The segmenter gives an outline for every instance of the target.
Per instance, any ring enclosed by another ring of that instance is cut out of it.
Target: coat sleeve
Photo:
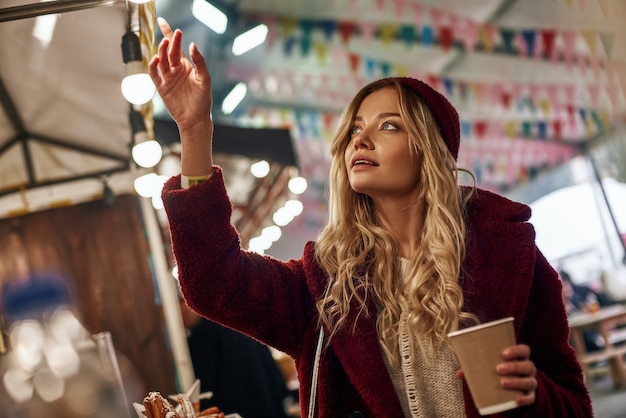
[[[293,352],[304,327],[310,322],[313,305],[305,283],[303,266],[300,260],[283,261],[243,250],[240,244],[239,235],[230,221],[232,210],[226,191],[221,170],[217,166],[210,179],[187,190],[180,189],[180,176],[173,177],[165,185],[162,195],[169,223],[173,252],[178,266],[180,287],[186,302],[191,308],[203,316],[239,331],[287,353]]]
[[[527,344],[531,347],[531,357],[537,369],[536,377],[538,384],[536,391],[536,401],[533,406],[519,408],[524,417],[552,417],[585,418],[593,416],[590,396],[584,383],[582,370],[575,353],[569,341],[569,328],[567,316],[562,297],[562,287],[557,275],[540,251],[537,250],[533,281],[527,309],[520,336],[520,342]]]

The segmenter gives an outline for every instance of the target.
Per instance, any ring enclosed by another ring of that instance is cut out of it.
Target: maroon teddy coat
[[[242,250],[237,232],[231,224],[231,204],[226,193],[221,170],[217,167],[209,180],[188,190],[180,189],[180,176],[173,177],[164,185],[163,198],[169,221],[174,253],[178,264],[180,283],[186,302],[195,310],[208,318],[238,330],[290,355],[295,361],[299,381],[302,417],[306,417],[311,386],[312,368],[318,335],[318,317],[315,306],[328,279],[315,260],[315,243],[307,242],[301,259],[286,262]],[[583,383],[581,369],[568,340],[569,330],[557,275],[534,245],[534,228],[528,223],[530,208],[485,191],[478,191],[468,206],[468,252],[463,268],[466,278],[462,281],[467,311],[475,313],[482,322],[514,316],[517,339],[531,347],[538,385],[535,404],[498,415],[504,417],[540,417],[571,418],[592,416],[590,397]],[[369,317],[361,316],[356,333],[351,333],[357,310],[352,312],[343,332],[333,338],[330,348],[322,352],[318,381],[317,417],[347,417],[356,410],[366,417],[403,417],[403,412],[383,359],[376,329],[375,307],[372,303]],[[465,413],[469,417],[480,417],[464,384]]]

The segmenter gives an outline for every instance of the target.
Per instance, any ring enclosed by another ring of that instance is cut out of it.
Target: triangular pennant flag
[[[285,39],[286,39],[292,36],[295,30],[298,26],[298,20],[293,18],[281,18],[278,23],[280,30],[280,36]]]
[[[292,56],[296,40],[294,37],[290,37],[286,39],[285,39],[283,43],[283,51],[284,55],[288,57]]]
[[[471,121],[467,120],[462,120],[460,125],[461,131],[461,138],[465,138],[467,139],[471,137],[472,129],[472,125]]]
[[[407,48],[411,48],[413,46],[415,39],[415,26],[411,24],[401,25],[399,32],[402,39],[407,47]]]
[[[463,101],[467,102],[469,99],[469,89],[467,83],[463,81],[457,83],[457,88],[460,96]]]
[[[353,53],[349,53],[348,55],[348,59],[351,72],[357,74],[360,67],[361,59],[361,55]]]
[[[497,28],[492,25],[484,25],[480,27],[480,37],[483,48],[488,52],[492,52],[494,47],[495,39]]]
[[[300,23],[300,28],[302,32],[302,36],[300,38],[300,42],[301,52],[304,57],[308,56],[311,48],[312,42],[312,33],[315,26],[315,22],[308,20],[302,20]]]
[[[387,77],[391,76],[391,69],[392,67],[390,63],[388,62],[381,62],[380,65],[381,72],[383,76],[383,77]]]
[[[529,121],[522,121],[522,136],[528,138],[532,137],[532,123]]]
[[[598,104],[600,89],[599,85],[595,84],[589,84],[588,87],[589,94],[591,101],[594,106],[597,106]]]
[[[444,86],[445,94],[448,97],[452,97],[454,92],[454,87],[455,83],[452,79],[448,78],[444,78],[442,81]]]
[[[572,6],[573,2],[573,0],[566,0],[566,4],[570,7]]]
[[[552,123],[552,135],[555,139],[559,140],[562,139],[562,126],[561,121],[555,119]]]
[[[551,102],[553,107],[557,107],[560,103],[559,96],[559,86],[551,83],[546,85],[545,89],[548,97],[548,100]]]
[[[429,47],[433,45],[434,41],[434,31],[432,26],[427,25],[422,27],[422,42],[425,46]]]
[[[360,25],[361,35],[366,43],[370,43],[373,40],[374,34],[376,30],[376,24],[374,23],[364,21],[360,23]]]
[[[552,30],[541,30],[540,34],[543,47],[544,55],[549,58],[554,56],[554,50],[556,31]]]
[[[605,126],[598,112],[594,111],[591,111],[591,118],[595,124],[596,127],[599,132],[603,132],[605,130]]]
[[[514,83],[512,86],[512,96],[514,103],[518,103],[522,101],[523,97],[524,86],[520,83]]]
[[[268,50],[273,47],[278,36],[276,28],[277,27],[276,20],[273,16],[263,16],[262,21],[268,28],[268,33],[266,39],[266,45]]]
[[[435,8],[430,8],[430,13],[432,21],[433,26],[437,29],[444,24],[447,17],[447,12],[441,9]]]
[[[474,122],[474,132],[477,138],[482,139],[484,136],[486,132],[487,128],[487,122],[483,120],[479,120]]]
[[[574,55],[577,36],[576,32],[572,31],[562,31],[561,34],[563,41],[563,46],[564,48],[563,53],[565,61],[568,67],[571,67],[572,61]]]
[[[449,26],[440,26],[438,32],[439,41],[440,45],[444,51],[448,51],[452,45],[454,37],[452,28]]]
[[[535,83],[530,83],[528,86],[529,93],[530,99],[533,103],[538,103],[539,99],[539,94],[542,88],[541,84]]]
[[[384,9],[385,4],[385,0],[375,0],[376,10],[379,12],[383,11]]]
[[[406,4],[407,3],[403,0],[394,0],[393,4],[394,8],[394,12],[397,19],[400,20],[404,15]]]
[[[436,90],[439,90],[439,81],[440,81],[439,77],[435,74],[431,74],[433,73],[427,75],[426,80],[427,84],[431,87]]]
[[[318,60],[320,63],[325,64],[327,60],[328,50],[329,52],[329,47],[327,43],[321,42],[315,42],[314,47]]]
[[[607,31],[600,31],[598,34],[602,45],[606,54],[607,58],[611,58],[614,41],[615,35],[613,32]]]
[[[376,66],[375,62],[371,57],[370,59],[369,57],[365,59],[365,65],[367,74],[370,78],[375,76],[375,66]]]
[[[596,55],[597,37],[597,31],[595,30],[581,30],[580,33],[588,47],[593,57]]]
[[[503,91],[500,97],[500,102],[503,107],[507,109],[509,109],[511,106],[511,93],[507,91]]]
[[[325,39],[328,43],[329,42],[331,41],[336,30],[336,28],[337,22],[333,20],[321,20],[320,25],[324,34]]]
[[[346,65],[347,55],[346,49],[335,45],[331,47],[330,57],[331,57],[330,65],[336,68],[342,67]]]
[[[339,32],[341,40],[344,44],[348,44],[356,29],[357,25],[353,22],[339,21],[337,24],[337,31]]]
[[[542,113],[545,117],[549,116],[551,109],[551,104],[549,100],[545,98],[543,98],[539,100],[539,102],[538,106]]]
[[[394,65],[394,72],[395,76],[402,77],[410,76],[409,75],[410,72],[409,69],[406,65],[401,65],[398,64]]]
[[[536,51],[535,46],[537,31],[533,29],[526,29],[521,31],[521,36],[526,46],[527,56],[531,57],[535,55]]]
[[[334,114],[330,113],[325,113],[322,115],[323,125],[325,130],[329,131],[332,129],[333,125],[334,118]]]
[[[465,48],[466,53],[474,52],[477,43],[478,37],[478,25],[474,22],[468,19],[459,25],[460,30],[457,30],[458,35],[463,43]]]
[[[537,124],[537,135],[540,139],[544,140],[547,139],[547,123],[544,121],[538,121]]]
[[[516,53],[514,42],[516,33],[515,30],[507,28],[500,28],[500,35],[503,41],[505,51],[512,54]]]
[[[383,45],[388,46],[395,37],[395,36],[398,31],[398,26],[393,23],[383,23],[379,25],[379,31],[380,35]]]
[[[509,120],[505,122],[504,127],[504,133],[506,137],[513,138],[517,135],[518,129],[518,125],[516,120]]]
[[[586,1],[584,0],[579,0],[579,6],[580,10],[584,10],[585,9]]]
[[[413,22],[419,25],[422,23],[423,13],[423,8],[422,4],[414,3],[410,5],[413,16]]]

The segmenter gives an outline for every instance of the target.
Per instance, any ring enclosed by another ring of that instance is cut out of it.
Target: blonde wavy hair
[[[359,91],[345,111],[330,146],[331,162],[329,186],[329,221],[320,234],[316,247],[316,259],[329,277],[327,291],[317,305],[321,322],[331,331],[327,343],[345,325],[351,303],[355,300],[360,307],[358,315],[371,315],[367,308],[367,295],[373,294],[378,308],[377,328],[384,352],[391,363],[397,365],[399,361],[399,326],[402,318],[406,318],[413,353],[419,351],[427,359],[436,345],[447,341],[447,333],[457,329],[461,320],[473,316],[462,312],[463,294],[458,281],[465,252],[465,239],[466,229],[463,212],[465,202],[458,185],[458,170],[454,159],[441,136],[430,110],[414,92],[394,79],[382,79],[369,84]],[[391,86],[397,91],[401,116],[408,132],[410,152],[416,157],[422,188],[416,203],[424,206],[424,220],[419,249],[402,274],[398,253],[398,246],[394,238],[381,224],[369,196],[355,192],[350,186],[344,156],[345,151],[351,140],[350,130],[360,105],[370,93]]]

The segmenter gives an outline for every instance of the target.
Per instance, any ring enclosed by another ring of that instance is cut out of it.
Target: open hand
[[[182,32],[178,29],[173,31],[165,19],[158,18],[158,24],[164,36],[158,47],[157,55],[152,58],[149,65],[150,75],[165,105],[181,131],[190,130],[200,124],[205,124],[211,120],[212,92],[211,79],[204,58],[193,41],[189,47],[189,60],[182,51]]]

